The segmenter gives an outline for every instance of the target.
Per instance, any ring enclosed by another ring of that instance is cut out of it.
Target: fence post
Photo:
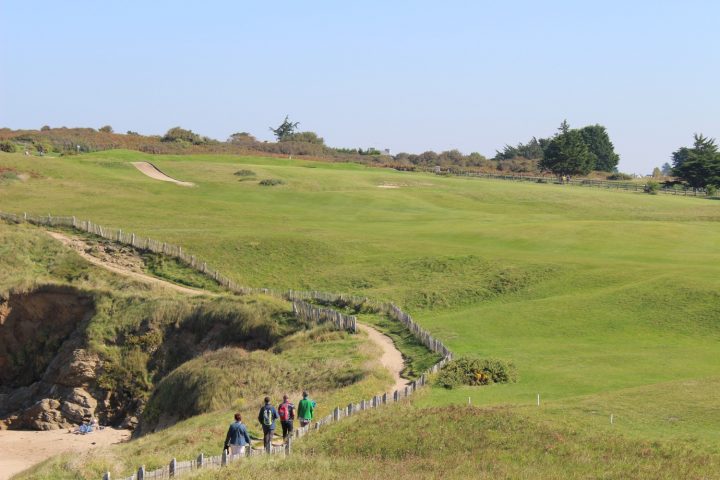
[[[334,421],[338,421],[340,418],[340,408],[336,406],[333,412],[333,419]]]
[[[382,402],[383,404],[387,404],[387,393],[383,393],[382,398]]]
[[[200,469],[204,467],[204,454],[202,453],[201,452],[197,458],[197,468]]]
[[[176,475],[177,467],[177,463],[176,458],[174,458],[170,461],[169,468],[169,476],[173,477]]]
[[[145,466],[143,465],[138,469],[137,476],[137,480],[144,480],[145,478]]]
[[[106,471],[103,475],[103,480],[111,480],[111,475],[109,471]]]
[[[286,443],[285,444],[285,454],[286,456],[290,456],[292,447],[291,448],[292,440],[292,436],[289,436]]]
[[[397,390],[396,389],[393,393],[393,401],[396,402],[399,400],[399,391]]]
[[[227,448],[226,450],[224,447],[221,457],[221,466],[226,466],[228,462]]]
[[[353,403],[350,403],[347,408],[348,408],[348,416],[352,416],[353,412]]]

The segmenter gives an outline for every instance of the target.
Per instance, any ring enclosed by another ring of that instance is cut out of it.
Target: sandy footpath
[[[130,430],[106,428],[86,435],[80,435],[69,433],[66,429],[46,431],[26,431],[0,430],[0,480],[7,480],[13,475],[57,454],[74,451],[86,451],[93,448],[119,443],[130,438]]]

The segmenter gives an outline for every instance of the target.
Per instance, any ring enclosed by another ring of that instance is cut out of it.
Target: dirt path
[[[387,392],[391,393],[395,390],[402,390],[408,383],[406,379],[401,378],[400,374],[404,367],[404,363],[401,352],[395,346],[391,339],[374,328],[358,322],[358,329],[366,333],[371,340],[382,348],[382,354],[380,361],[383,366],[390,371],[393,378],[394,384]]]
[[[152,164],[148,162],[131,162],[131,164],[141,172],[147,176],[156,180],[171,182],[181,186],[190,187],[196,186],[191,182],[180,181],[169,176],[165,174]]]
[[[70,237],[58,232],[47,231],[48,235],[74,250],[81,256],[92,264],[99,266],[113,272],[145,283],[149,283],[157,286],[171,289],[189,295],[206,295],[215,296],[215,293],[183,286],[143,273],[136,271],[137,269],[124,263],[112,263],[106,258],[104,259],[96,257],[87,252],[91,249],[89,245],[80,239],[74,237]]]
[[[57,454],[72,451],[86,451],[93,448],[119,443],[130,438],[130,431],[106,428],[86,435],[75,435],[64,429],[47,431],[20,431],[0,430],[0,480],[7,480],[13,475]]]
[[[128,260],[113,263],[113,259],[106,255],[100,258],[87,253],[92,250],[90,246],[80,238],[72,237],[57,232],[47,231],[49,235],[74,250],[89,262],[118,274],[147,283],[172,289],[179,292],[191,295],[206,295],[215,296],[216,294],[212,292],[181,286],[138,271],[138,267]],[[383,366],[389,370],[393,378],[394,384],[390,391],[402,389],[408,382],[401,378],[400,374],[404,367],[404,363],[401,352],[397,349],[391,339],[374,328],[358,322],[358,328],[367,334],[369,339],[381,347],[383,352],[380,361]]]

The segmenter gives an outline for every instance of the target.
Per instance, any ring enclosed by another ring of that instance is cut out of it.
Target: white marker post
[[[471,397],[468,397],[468,404],[470,407],[471,403]]]
[[[610,424],[612,425],[614,422],[614,416],[612,413],[610,416]]]
[[[537,397],[537,405],[539,408],[540,404],[540,395],[538,392]]]

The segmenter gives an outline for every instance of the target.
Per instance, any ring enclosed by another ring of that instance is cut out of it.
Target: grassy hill
[[[433,389],[416,401],[419,409],[471,402],[475,405],[533,405],[539,392],[544,413],[580,429],[605,428],[610,412],[619,419],[614,432],[648,441],[660,438],[681,440],[693,448],[710,448],[720,428],[716,407],[702,398],[716,398],[720,392],[720,345],[720,204],[712,200],[586,190],[562,185],[537,185],[397,172],[352,164],[333,164],[251,157],[215,156],[151,156],[129,151],[113,151],[67,158],[28,159],[14,154],[0,154],[0,166],[34,175],[0,185],[0,204],[3,211],[69,214],[180,245],[246,285],[356,293],[397,303],[457,353],[513,359],[520,373],[519,383],[485,388]],[[145,178],[128,161],[150,160],[170,176],[197,184],[187,189]],[[283,185],[263,187],[260,179],[283,179]],[[234,176],[238,170],[251,170],[255,176]]]

